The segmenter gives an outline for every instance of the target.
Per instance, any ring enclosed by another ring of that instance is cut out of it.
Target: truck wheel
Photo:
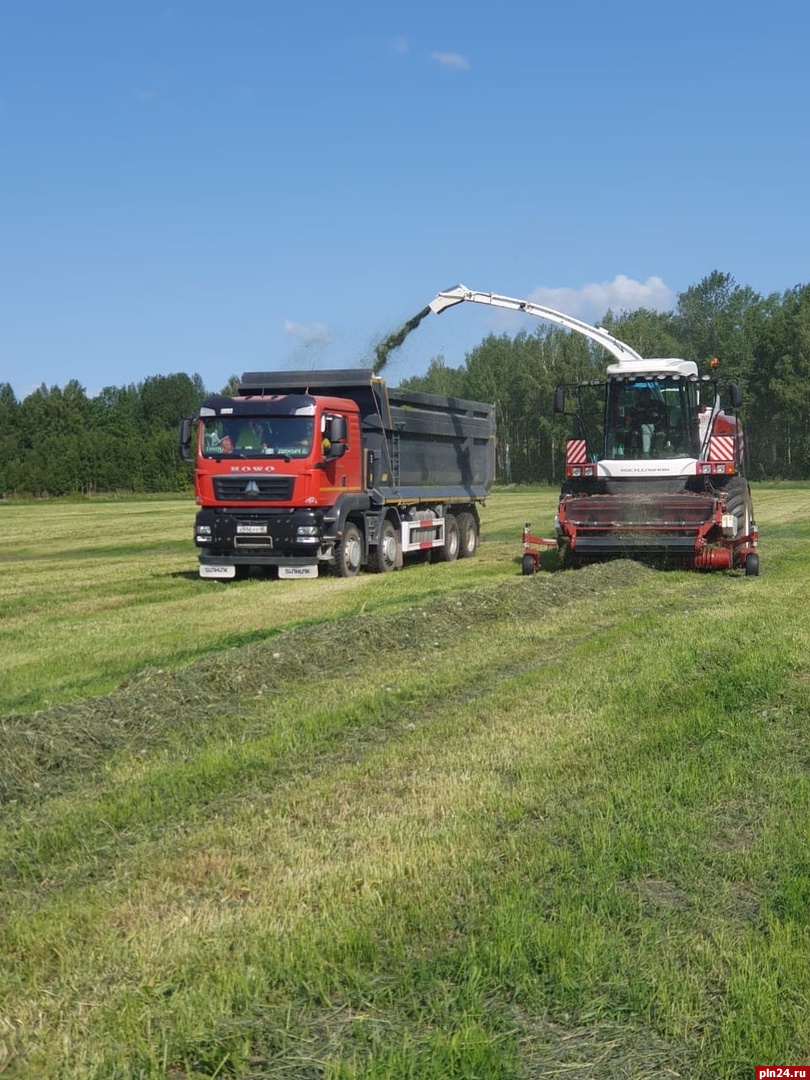
[[[531,554],[527,553],[522,556],[522,574],[525,576],[533,575],[536,570],[536,565],[534,557]]]
[[[348,578],[356,576],[360,570],[362,559],[362,538],[360,532],[356,526],[349,522],[344,527],[343,536],[336,548],[335,555],[335,566],[338,576]]]
[[[751,552],[746,556],[745,563],[745,572],[746,576],[758,576],[759,572],[759,558],[757,553]]]
[[[459,553],[460,541],[458,521],[453,514],[448,513],[445,518],[445,539],[444,546],[438,549],[442,561],[449,562],[455,561],[458,557]]]
[[[386,519],[381,526],[376,550],[370,556],[370,567],[378,573],[387,573],[393,571],[401,562],[401,552],[400,541],[393,523]]]
[[[478,544],[478,530],[476,520],[472,513],[468,512],[463,512],[458,515],[457,519],[459,535],[459,557],[465,558],[474,556],[477,550]]]

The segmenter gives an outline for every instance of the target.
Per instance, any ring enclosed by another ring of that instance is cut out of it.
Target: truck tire
[[[361,568],[363,547],[361,534],[358,528],[351,522],[347,522],[343,530],[343,535],[335,550],[335,568],[339,577],[348,578],[356,576]]]
[[[387,518],[382,524],[380,529],[377,547],[369,556],[369,567],[379,573],[390,573],[401,563],[401,543],[394,524]]]
[[[472,512],[462,512],[457,517],[459,536],[459,557],[466,558],[474,556],[477,550],[479,537],[477,524]]]
[[[457,519],[453,514],[448,513],[445,518],[445,540],[444,544],[441,548],[437,549],[441,560],[445,562],[452,562],[458,559],[460,543],[459,528]]]

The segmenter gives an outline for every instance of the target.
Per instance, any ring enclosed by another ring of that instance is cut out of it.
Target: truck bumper
[[[328,557],[332,542],[325,540],[322,514],[316,511],[295,509],[281,512],[201,510],[197,515],[195,526],[195,542],[199,552],[200,576],[225,579],[240,576],[238,572],[251,566],[278,567],[281,576],[301,577],[316,576],[319,562]],[[283,568],[289,568],[292,573],[282,574]]]

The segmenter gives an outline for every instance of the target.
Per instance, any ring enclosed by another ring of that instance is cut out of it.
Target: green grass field
[[[519,566],[522,523],[550,534],[555,492],[501,491],[486,506],[478,558],[347,580],[206,582],[197,578],[191,498],[0,505],[0,703],[0,1075],[18,1078],[279,1078],[299,1080],[614,1078],[750,1079],[755,1066],[810,1062],[810,604],[810,485],[761,485],[753,491],[761,539],[761,576],[663,572],[625,561],[523,578]]]

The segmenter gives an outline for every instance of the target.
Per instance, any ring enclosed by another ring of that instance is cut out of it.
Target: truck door
[[[325,503],[333,502],[336,497],[342,493],[363,491],[363,484],[361,470],[361,443],[358,417],[334,413],[325,413],[322,418],[320,438],[322,467],[319,471],[321,476],[320,491]]]

